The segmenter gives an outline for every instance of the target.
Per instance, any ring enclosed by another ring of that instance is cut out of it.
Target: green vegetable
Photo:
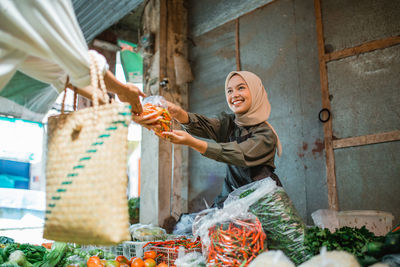
[[[37,246],[28,244],[22,244],[19,246],[19,250],[21,250],[25,254],[27,261],[33,264],[42,260],[43,260],[44,256],[47,252],[47,249],[41,246]]]
[[[15,243],[14,239],[4,236],[0,236],[0,244],[11,244]]]
[[[390,233],[385,236],[384,247],[385,245],[385,251],[389,253],[386,254],[393,253],[400,253],[400,232],[396,232],[394,233]]]
[[[332,233],[327,229],[323,229],[316,227],[309,228],[306,233],[305,240],[305,244],[310,252],[315,255],[319,253],[321,248],[325,246],[328,251],[336,250],[349,252],[350,253],[357,257],[361,265],[365,266],[371,262],[375,262],[378,260],[374,257],[383,254],[383,248],[382,244],[383,238],[376,236],[364,226],[361,228],[343,227]]]
[[[10,263],[6,262],[8,263],[4,263],[0,265],[0,267],[19,267],[19,265],[15,263]]]
[[[86,260],[76,255],[73,255],[69,257],[66,257],[64,263],[61,265],[65,267],[70,265],[79,266],[86,266]]]
[[[120,264],[116,261],[114,260],[107,260],[105,264],[105,267],[119,267]]]
[[[104,256],[104,258],[108,260],[115,259],[115,255],[111,252],[106,252]]]
[[[2,256],[3,256],[3,259],[8,259],[8,258],[12,252],[13,252],[19,249],[19,244],[15,243],[7,245],[5,248],[4,248]]]
[[[34,264],[34,267],[53,267],[57,265],[62,259],[66,252],[68,248],[68,247],[66,243],[59,242],[55,242],[52,246],[50,252],[45,255],[43,260]]]
[[[130,224],[135,224],[139,222],[139,217],[140,203],[140,199],[139,197],[137,198],[131,198],[128,200],[129,214]]]
[[[267,245],[269,250],[282,250],[295,264],[299,264],[311,257],[311,254],[304,245],[305,225],[297,212],[290,199],[282,187],[278,187],[273,191],[262,197],[257,202],[250,206],[249,211],[258,217],[267,236]],[[241,194],[249,195],[251,190],[248,190]]]
[[[246,197],[255,191],[255,189],[251,189],[247,190],[240,194],[239,197],[240,199]]]
[[[8,260],[9,263],[14,263],[22,267],[30,267],[33,265],[27,261],[24,253],[20,250],[15,250],[17,251],[12,252],[9,257]]]
[[[0,249],[0,264],[4,263],[3,256],[2,258],[2,253],[3,249],[1,247]]]
[[[377,256],[381,255],[383,251],[384,247],[384,243],[382,242],[372,241],[374,242],[369,242],[367,245],[367,250],[366,252],[368,255]]]

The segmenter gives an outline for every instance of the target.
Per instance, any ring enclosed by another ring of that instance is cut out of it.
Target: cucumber
[[[385,238],[385,251],[389,253],[386,254],[393,253],[399,253],[400,251],[400,233],[398,232],[394,232],[396,233],[389,233]]]
[[[385,246],[386,245],[382,242],[369,242],[367,245],[367,254],[370,255],[377,256],[381,254],[382,253]]]

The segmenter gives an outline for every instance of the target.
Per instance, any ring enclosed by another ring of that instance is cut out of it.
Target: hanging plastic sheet
[[[58,96],[58,91],[52,85],[38,81],[18,71],[2,90],[0,90],[0,113],[28,120],[41,122],[43,118],[50,109]]]

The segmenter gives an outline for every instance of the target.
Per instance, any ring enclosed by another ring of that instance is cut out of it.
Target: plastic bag
[[[161,96],[151,96],[143,99],[143,111],[142,115],[151,115],[150,118],[156,118],[160,116],[162,118],[158,120],[158,121],[153,124],[158,126],[159,124],[160,128],[152,129],[156,132],[154,133],[159,136],[164,138],[164,136],[160,133],[167,131],[171,131],[172,127],[172,120],[170,115],[168,111],[168,107],[165,99]]]
[[[134,241],[147,241],[162,240],[166,238],[166,231],[163,229],[159,227],[151,225],[137,224],[135,224],[130,226],[129,230]]]
[[[357,260],[356,257],[349,253],[344,251],[332,251],[326,252],[326,248],[324,247],[323,247],[320,254],[316,256],[313,257],[299,266],[300,267],[360,267],[360,265]]]
[[[192,226],[196,216],[199,214],[197,213],[193,213],[189,214],[182,214],[179,219],[177,223],[174,228],[173,233],[175,235],[192,235]]]
[[[396,267],[400,266],[400,254],[388,254],[390,255],[386,255],[382,258],[382,262],[389,265],[391,267]]]
[[[203,252],[207,260],[207,266],[245,266],[260,253],[264,250],[265,246],[264,242],[266,237],[259,220],[252,214],[244,211],[240,206],[228,206],[228,208],[210,210],[206,213],[200,214],[197,216],[193,226],[193,232],[195,236],[200,236],[203,244]]]
[[[269,177],[264,179],[247,185],[237,189],[230,194],[224,204],[224,206],[247,202],[252,203],[249,208],[249,212],[257,216],[260,221],[267,236],[268,246],[269,250],[281,250],[296,264],[300,264],[312,256],[306,249],[304,245],[305,225],[297,212],[290,199],[282,187],[276,186],[276,183]],[[263,194],[263,188],[265,193]]]
[[[282,251],[278,250],[280,251],[269,251],[262,253],[255,258],[257,259],[253,260],[249,266],[250,267],[295,267],[295,266],[290,260],[290,259],[285,256]]]
[[[321,228],[327,228],[332,232],[339,228],[339,221],[337,216],[338,212],[334,210],[324,209],[319,209],[311,214],[311,216],[315,225]]]
[[[174,264],[178,267],[191,267],[206,266],[205,264],[205,260],[201,253],[197,252],[192,252],[185,254],[185,251],[181,246],[178,251],[178,257],[175,261]]]

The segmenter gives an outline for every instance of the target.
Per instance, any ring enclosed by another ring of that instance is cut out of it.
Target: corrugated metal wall
[[[321,108],[321,98],[319,79],[314,10],[312,0],[303,1],[282,0],[274,2],[240,18],[240,49],[242,69],[252,71],[260,76],[267,91],[272,107],[270,122],[279,134],[284,150],[283,157],[276,159],[278,175],[301,215],[306,219],[306,214],[319,208],[327,208],[324,154],[322,149],[323,131],[318,119],[318,113]],[[196,79],[192,84],[190,91],[190,111],[211,115],[228,109],[223,92],[225,78],[228,72],[235,69],[235,24],[232,22],[194,39],[195,46],[191,49],[191,58]],[[202,157],[198,153],[191,151],[190,158],[190,196],[192,200],[192,209],[201,208],[202,197],[211,202],[220,189],[219,185],[223,180],[225,173],[224,165]]]
[[[278,174],[299,212],[311,224],[310,214],[317,209],[328,208],[324,149],[322,124],[318,121],[318,112],[322,108],[314,9],[314,0],[277,0],[240,18],[240,48],[242,68],[257,73],[262,79],[272,105],[270,121],[279,134],[284,150],[282,158],[276,159]],[[400,48],[397,46],[328,63],[329,90],[331,95],[333,120],[333,136],[340,138],[383,132],[400,129],[400,95],[399,66]],[[335,150],[337,183],[341,210],[358,209],[374,209],[390,211],[396,216],[398,222],[400,217],[399,202],[396,198],[400,190],[400,142],[387,143]],[[400,21],[396,18],[400,12],[399,1],[384,0],[380,1],[368,0],[347,1],[343,0],[322,0],[322,9],[326,48],[328,53],[370,41],[400,34]],[[228,72],[235,69],[235,24],[233,20],[207,33],[194,37],[190,52],[195,80],[190,87],[190,111],[210,116],[228,110],[223,91],[225,77]],[[225,174],[224,165],[202,157],[198,152],[190,151],[190,212],[204,208],[203,197],[210,203],[218,193]],[[204,11],[198,6],[189,10],[189,17],[198,18],[197,13]]]
[[[72,2],[76,16],[82,31],[87,42],[91,41],[98,35],[118,21],[141,4],[144,0],[99,0],[95,1],[79,0],[72,0]]]
[[[337,138],[344,138],[400,130],[400,45],[395,46],[327,63],[329,86],[333,117],[333,135]],[[400,221],[400,200],[397,196],[400,192],[400,141],[340,149],[335,150],[336,175],[337,179],[339,205],[341,210],[368,209],[388,211],[394,214],[396,223]],[[338,0],[322,0],[322,6],[324,29],[324,35],[327,49],[334,51],[359,45],[366,42],[400,35],[400,2],[387,0],[376,1],[372,0],[356,0],[352,1]]]
[[[189,90],[189,111],[196,112],[208,116],[212,116],[229,110],[228,106],[225,101],[224,88],[225,76],[235,67],[235,24],[230,22],[212,31],[193,39],[193,45],[190,50],[190,58],[195,79]],[[225,165],[201,156],[197,151],[190,150],[189,155],[189,211],[195,211],[206,208],[203,198],[211,205],[214,199],[221,189],[223,179],[225,176]]]

